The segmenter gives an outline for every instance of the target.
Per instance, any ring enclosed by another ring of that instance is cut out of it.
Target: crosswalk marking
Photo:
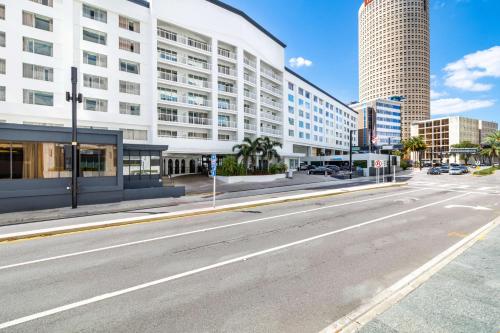
[[[465,185],[457,183],[445,183],[437,182],[415,181],[410,181],[408,182],[412,185],[420,187],[428,187],[444,189],[455,190],[463,190],[468,189],[466,190],[481,192],[485,192],[493,194],[500,194],[499,188],[490,186],[475,187],[474,185]]]

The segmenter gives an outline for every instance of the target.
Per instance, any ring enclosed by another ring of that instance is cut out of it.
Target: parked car
[[[313,165],[303,164],[301,164],[299,168],[299,170],[305,171],[314,169],[315,168],[317,167]]]
[[[468,167],[464,165],[460,165],[459,167],[462,171],[464,173],[469,173],[469,169]]]
[[[440,175],[441,173],[441,169],[438,167],[431,167],[433,168],[429,168],[429,171],[428,169],[427,174],[432,175]]]
[[[432,167],[432,163],[430,162],[423,162],[423,167]]]
[[[334,171],[334,172],[338,172],[342,169],[341,168],[335,165],[327,165],[326,168],[328,168]]]
[[[463,173],[463,172],[462,168],[458,167],[451,167],[449,170],[449,174],[452,175],[462,175]]]
[[[333,175],[331,174],[335,173],[332,169],[325,167],[321,166],[312,169],[308,171],[309,174],[318,175],[325,175],[325,173],[328,175]]]
[[[449,167],[448,165],[442,165],[440,168],[441,173],[449,173],[450,168]]]

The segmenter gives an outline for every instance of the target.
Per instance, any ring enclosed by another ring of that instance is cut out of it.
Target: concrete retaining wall
[[[287,176],[284,174],[278,174],[274,175],[269,175],[247,176],[229,176],[231,177],[223,176],[217,176],[217,179],[221,181],[222,182],[230,184],[237,183],[253,183],[266,182],[270,182],[274,181],[278,179],[283,179]]]

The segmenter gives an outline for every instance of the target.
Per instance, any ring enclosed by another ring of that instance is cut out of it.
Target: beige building
[[[405,100],[401,117],[402,123],[402,139],[409,138],[411,122],[430,119],[430,61],[429,0],[365,0],[358,12],[359,36],[359,101],[363,102],[379,98],[387,98],[391,96],[404,96]]]
[[[498,130],[498,123],[457,116],[452,117],[448,117],[416,122],[411,125],[411,136],[419,136],[423,138],[428,148],[423,158],[427,160],[431,159],[436,160],[447,159],[449,156],[450,146],[468,141],[474,144],[481,144],[489,134],[493,133]]]

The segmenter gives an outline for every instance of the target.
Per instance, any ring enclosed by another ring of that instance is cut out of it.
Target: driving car
[[[462,175],[463,173],[462,168],[458,167],[451,167],[449,170],[449,174],[452,175]]]
[[[440,168],[441,173],[449,173],[450,168],[449,167],[448,165],[442,165]]]
[[[316,175],[325,175],[325,173],[328,175],[335,173],[332,169],[326,167],[320,166],[315,168],[314,168],[308,171],[309,174]]]
[[[428,169],[427,174],[432,175],[440,175],[441,173],[441,169],[437,167],[431,167],[433,168],[429,168],[429,171]]]

